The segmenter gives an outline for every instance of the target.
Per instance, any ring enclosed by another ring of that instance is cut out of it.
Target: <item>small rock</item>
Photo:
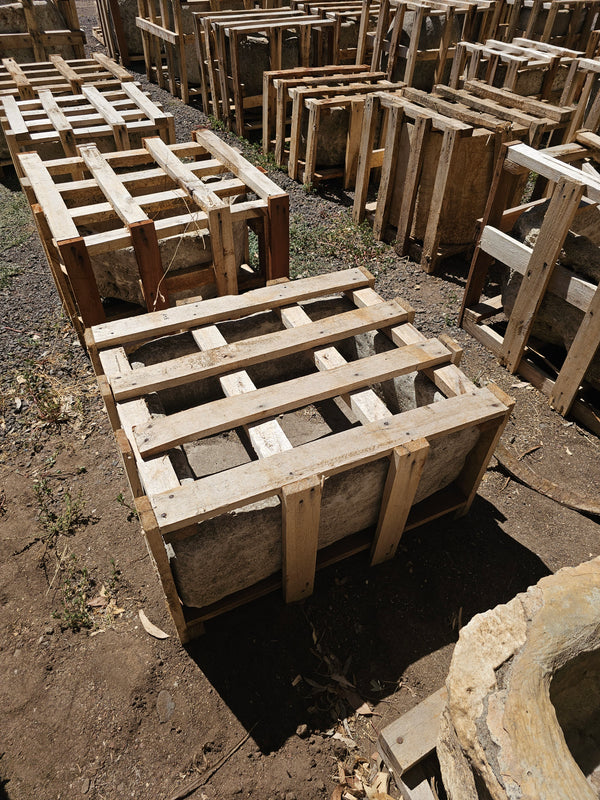
[[[87,794],[89,790],[90,786],[90,780],[86,777],[82,782],[82,792],[83,794]]]
[[[157,697],[156,706],[160,722],[165,724],[171,717],[175,708],[175,704],[173,699],[168,691],[162,689]]]
[[[346,745],[342,741],[335,740],[333,743],[333,751],[335,756],[340,760],[344,760],[348,754],[348,750]]]
[[[308,736],[309,732],[308,725],[306,724],[301,724],[297,727],[296,732],[296,734],[301,738],[305,738]]]

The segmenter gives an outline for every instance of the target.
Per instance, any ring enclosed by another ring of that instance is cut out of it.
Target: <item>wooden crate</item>
[[[569,413],[600,434],[600,415],[597,397],[586,392],[586,375],[600,343],[600,291],[597,285],[557,263],[569,231],[590,205],[600,202],[600,175],[573,166],[523,144],[510,145],[499,163],[483,222],[481,236],[475,251],[463,301],[459,322],[469,333],[487,346],[512,373],[517,372],[550,397],[550,404],[563,415]],[[580,311],[581,322],[561,365],[553,368],[531,339],[543,303],[556,297],[563,302],[552,316],[556,324],[565,318],[567,306]],[[543,199],[512,208],[509,197],[520,172],[527,174],[533,171],[549,182],[549,204],[544,213],[535,244],[531,247],[511,235],[514,225],[524,213],[547,200]],[[504,324],[499,320],[504,308],[502,294],[487,300],[483,295],[489,270],[495,260],[523,276],[509,316]]]
[[[466,80],[480,79],[489,84],[521,95],[532,96],[547,100],[561,97],[563,88],[572,64],[582,53],[577,51],[524,39],[516,39],[510,44],[491,39],[484,44],[479,43],[461,42],[457,45],[449,81],[450,87],[459,88]]]
[[[13,59],[3,59],[0,69],[0,97],[10,95],[25,100],[35,98],[40,90],[50,90],[53,95],[62,94],[80,94],[82,85],[92,85],[103,89],[115,89],[123,82],[133,81],[133,76],[125,69],[103,54],[95,53],[91,59],[65,61],[60,55],[50,55],[48,62],[19,64]]]
[[[309,67],[333,64],[336,59],[333,47],[338,21],[287,9],[262,12],[246,11],[235,14],[209,15],[195,15],[197,27],[197,42],[205,49],[198,59],[205,65],[208,76],[206,83],[211,96],[211,112],[241,137],[262,128],[263,82],[262,74],[266,71],[280,71],[284,65],[284,36],[292,46],[286,56],[289,67]],[[255,53],[245,52],[250,43],[259,48]],[[259,68],[259,58],[263,58],[265,70]],[[255,62],[255,67],[250,75],[251,66]]]
[[[560,102],[564,105],[576,104],[576,109],[571,122],[568,133],[568,138],[573,139],[580,128],[596,132],[600,126],[600,61],[586,58],[582,58],[574,61],[571,65]]]
[[[293,86],[310,85],[330,85],[335,84],[342,86],[374,75],[366,65],[332,65],[320,67],[306,67],[264,72],[263,77],[263,104],[262,135],[263,153],[274,151],[278,165],[283,165],[283,154],[277,151],[277,141],[284,141],[291,121],[288,89]],[[384,78],[384,73],[377,73],[376,78]]]
[[[334,52],[336,53],[336,64],[357,64],[362,63],[357,60],[359,41],[363,40],[364,34],[375,33],[380,12],[380,6],[378,2],[369,5],[364,14],[365,0],[350,0],[344,4],[338,0],[292,0],[291,7],[326,18],[334,19],[339,22],[335,30]]]
[[[556,130],[566,124],[563,110],[518,96],[515,108],[503,95],[493,100],[467,91],[438,86],[434,95],[406,87],[400,97],[390,94],[373,94],[366,99],[357,171],[353,218],[358,225],[370,212],[374,214],[373,221],[375,238],[394,239],[398,252],[419,260],[425,272],[434,272],[444,257],[461,252],[469,252],[475,241],[478,220],[483,214],[502,141],[510,139],[525,139],[538,145],[546,132]],[[382,170],[376,203],[367,203],[370,177],[378,167]],[[535,112],[538,105],[547,117]],[[470,175],[469,182],[464,182],[464,175]]]
[[[36,152],[18,156],[25,177],[22,182],[30,202],[63,305],[81,337],[85,328],[116,315],[132,315],[145,309],[165,309],[183,293],[198,296],[213,284],[219,294],[229,294],[287,276],[289,259],[289,198],[273,182],[210,131],[195,131],[193,142],[168,146],[158,137],[144,139],[143,149],[102,155],[94,145],[79,146],[79,157],[43,163]],[[247,263],[249,228],[257,238],[258,263],[251,268]],[[107,307],[101,295],[129,301]],[[248,199],[247,193],[257,194],[257,199]],[[108,291],[120,286],[113,295]]]
[[[81,94],[55,96],[48,90],[40,90],[36,99],[17,101],[12,95],[0,99],[0,121],[18,177],[23,177],[18,158],[19,153],[35,151],[43,161],[64,157],[77,157],[77,145],[94,143],[100,151],[106,153],[140,147],[144,136],[159,135],[166,144],[175,144],[175,133],[172,115],[166,113],[132,82],[121,84],[119,89],[102,93],[94,86],[83,85]]]
[[[26,30],[7,30],[4,24],[0,33],[0,58],[13,58],[18,62],[47,61],[50,54],[60,54],[67,58],[83,59],[85,55],[84,51],[85,35],[79,25],[75,0],[47,0],[45,7],[35,4],[33,0],[15,0],[15,8],[22,10],[24,26]],[[45,29],[44,24],[54,24],[58,27],[51,29]]]
[[[600,10],[598,0],[552,0],[548,3],[540,0],[501,0],[497,13],[495,30],[491,35],[508,43],[518,36],[577,49],[586,50]]]
[[[204,621],[283,585],[286,602],[299,600],[312,593],[316,568],[369,548],[373,565],[393,556],[403,532],[450,512],[467,513],[510,412],[512,401],[492,385],[478,390],[455,365],[459,354],[453,341],[424,338],[410,322],[413,312],[401,299],[385,302],[372,290],[373,277],[361,269],[351,270],[269,286],[238,297],[227,297],[94,327],[86,335],[109,415],[122,453],[149,550],[153,555],[179,635],[184,642],[201,632]],[[400,385],[418,372],[415,400],[400,400]]]
[[[357,114],[354,106],[361,103],[368,94],[377,91],[397,91],[405,84],[389,82],[381,73],[366,72],[319,78],[309,77],[282,77],[285,71],[275,74],[272,84],[277,97],[276,132],[274,153],[276,162],[280,166],[287,164],[289,177],[305,184],[316,185],[323,180],[344,176],[348,150],[352,142],[360,136],[360,124],[356,122]],[[269,94],[264,94],[263,124],[268,124],[268,112]],[[265,91],[268,91],[269,79],[265,79]],[[322,157],[324,147],[326,162]],[[291,110],[288,117],[288,108],[291,104]]]
[[[429,91],[437,83],[446,81],[446,76],[456,43],[461,39],[472,41],[484,35],[492,16],[494,4],[485,0],[464,2],[425,0],[382,0],[378,25],[374,36],[371,65],[373,71],[385,69],[390,80],[402,80],[408,85]],[[429,42],[429,47],[425,48],[422,42],[428,24],[439,29],[439,38]],[[359,43],[358,54],[364,56],[365,44]],[[404,26],[412,16],[412,25],[404,31]],[[403,44],[403,39],[408,39],[408,44]]]

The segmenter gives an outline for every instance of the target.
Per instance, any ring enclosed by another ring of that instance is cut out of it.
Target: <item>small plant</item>
[[[214,115],[209,115],[209,119],[212,130],[222,131],[226,131],[226,127],[224,121],[216,118]]]
[[[63,407],[62,399],[49,383],[45,380],[44,375],[37,371],[29,370],[23,373],[20,380],[24,391],[36,411],[38,418],[43,422],[57,425],[62,422],[66,421],[67,415]]]
[[[38,518],[45,531],[44,536],[37,538],[50,547],[54,546],[58,537],[62,535],[67,536],[73,535],[78,526],[88,524],[89,518],[84,513],[84,503],[80,494],[74,498],[68,488],[63,492],[61,500],[57,498],[53,492],[48,479],[42,478],[33,484],[39,511]]]
[[[122,492],[117,495],[116,500],[120,505],[128,510],[127,522],[130,522],[134,519],[138,519],[139,517],[137,510],[130,505],[125,498]]]
[[[71,555],[64,569],[61,587],[62,591],[61,610],[53,613],[54,618],[59,619],[64,627],[76,632],[84,628],[88,629],[93,627],[94,623],[93,617],[88,604],[88,597],[93,587],[93,583],[90,579],[86,566],[80,567],[74,554]]]

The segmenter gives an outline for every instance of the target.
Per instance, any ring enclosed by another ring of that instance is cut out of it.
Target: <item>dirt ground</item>
[[[341,763],[350,771],[359,758],[373,766],[378,731],[443,684],[459,629],[475,614],[506,601],[544,575],[600,554],[598,521],[568,509],[514,481],[493,461],[469,516],[459,520],[442,519],[405,535],[395,560],[370,570],[363,554],[318,574],[313,597],[286,607],[278,593],[210,622],[205,635],[186,648],[179,644],[131,504],[127,483],[89,363],[60,309],[43,253],[13,174],[7,169],[0,187],[0,435],[0,798],[18,800],[66,798],[161,800],[177,796],[191,778],[203,783],[188,796],[199,799],[319,800],[333,795]],[[460,261],[445,264],[439,276],[429,276],[348,222],[349,197],[335,186],[310,194],[275,170],[270,176],[291,194],[292,260],[295,275],[363,264],[377,275],[377,289],[386,299],[398,294],[416,307],[416,326],[426,334],[450,333],[464,348],[463,370],[482,384],[492,379],[518,401],[503,440],[542,476],[597,499],[600,482],[599,438],[553,412],[544,396],[498,366],[488,352],[455,326],[468,265]],[[179,141],[207,118],[154,87],[150,91],[176,116]],[[139,610],[170,636],[160,641],[144,631]],[[81,21],[89,32],[95,7],[87,1],[80,4]],[[355,713],[366,700],[373,714]]]

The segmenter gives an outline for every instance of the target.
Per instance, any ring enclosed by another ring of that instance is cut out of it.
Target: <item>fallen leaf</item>
[[[353,749],[357,748],[356,742],[352,739],[341,734],[337,732],[333,734],[332,738],[342,741],[348,748]]]
[[[517,382],[511,385],[510,387],[511,389],[518,388],[526,388],[530,386],[530,383],[526,381],[521,381],[523,382]]]
[[[155,638],[160,639],[164,639],[169,638],[169,634],[166,633],[150,622],[145,613],[141,608],[138,613],[141,622],[144,629],[147,633]]]
[[[371,716],[373,713],[373,711],[367,702],[364,702],[360,707],[355,710],[355,714],[366,716]]]
[[[116,601],[113,597],[110,601],[106,609],[107,612],[114,616],[119,616],[125,612],[125,608],[119,608],[116,603]]]
[[[565,446],[565,448],[567,455],[572,456],[573,454],[568,447]]]

